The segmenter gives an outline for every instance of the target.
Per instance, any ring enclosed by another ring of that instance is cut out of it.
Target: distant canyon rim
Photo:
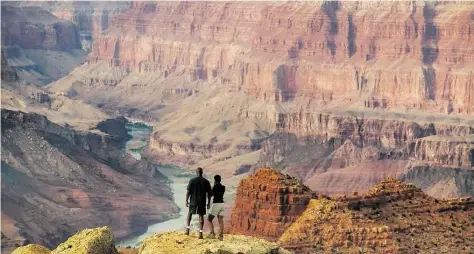
[[[97,123],[118,116],[141,120],[154,127],[143,151],[146,163],[170,164],[189,169],[202,166],[208,175],[221,174],[229,187],[227,209],[231,210],[239,181],[262,167],[272,167],[294,176],[315,191],[326,194],[351,195],[353,191],[363,192],[389,176],[417,185],[429,195],[438,198],[474,196],[474,2],[397,1],[225,2],[153,2],[149,1],[115,2],[61,2],[17,1],[2,3],[2,108],[42,114],[54,123],[84,132],[97,132]],[[167,186],[166,197],[162,202],[169,203],[170,194]]]

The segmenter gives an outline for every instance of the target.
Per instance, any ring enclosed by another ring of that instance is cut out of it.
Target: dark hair
[[[220,183],[221,181],[221,176],[219,175],[215,175],[214,178],[215,182]]]
[[[198,167],[196,171],[197,171],[197,172],[201,177],[203,174],[203,169],[200,167]]]

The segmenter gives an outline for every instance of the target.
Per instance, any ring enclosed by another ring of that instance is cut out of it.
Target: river
[[[185,218],[187,214],[187,209],[185,206],[185,199],[187,183],[192,176],[183,169],[171,166],[157,165],[157,169],[172,181],[170,185],[173,193],[174,200],[180,209],[179,215],[177,218],[150,225],[145,233],[140,235],[120,242],[118,245],[123,246],[129,246],[136,247],[146,238],[157,232],[184,230],[185,226]],[[132,122],[127,124],[128,133],[133,137],[125,145],[126,151],[139,160],[141,159],[142,150],[146,145],[152,130],[151,127],[139,122]],[[193,218],[193,225],[195,225],[197,218]]]

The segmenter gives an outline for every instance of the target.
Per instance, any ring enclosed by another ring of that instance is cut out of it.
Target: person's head
[[[196,174],[200,176],[204,175],[203,174],[203,169],[200,167],[199,166],[196,170]]]
[[[221,176],[219,175],[215,175],[214,177],[215,183],[220,183],[221,181]]]

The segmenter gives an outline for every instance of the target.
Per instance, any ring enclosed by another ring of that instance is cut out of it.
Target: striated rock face
[[[210,80],[215,78],[241,86],[248,95],[266,100],[284,102],[300,96],[312,98],[325,103],[340,100],[357,101],[359,106],[367,108],[380,108],[403,107],[451,113],[468,114],[473,112],[472,73],[462,67],[471,68],[473,46],[468,42],[474,38],[469,31],[473,28],[470,13],[474,7],[471,3],[385,2],[358,3],[346,2],[239,3],[233,2],[191,3],[133,2],[129,9],[109,20],[107,33],[95,39],[91,61],[108,60],[111,65],[116,65],[142,73],[159,72],[166,76],[184,66],[189,70],[189,77],[193,80]]]
[[[462,197],[469,196],[474,197],[474,170],[465,169],[453,167],[448,167],[424,165],[410,165],[406,172],[401,175],[400,179],[403,181],[412,183],[424,190],[424,192],[433,197],[442,198]]]
[[[153,164],[145,159],[138,161],[128,154],[122,151],[117,139],[96,130],[92,132],[83,132],[60,126],[50,121],[42,115],[2,109],[2,232],[7,238],[20,240],[17,234],[30,242],[39,243],[52,248],[74,233],[86,227],[92,227],[106,223],[119,239],[144,231],[149,224],[173,218],[178,209],[172,200],[172,195],[165,176],[158,172]],[[4,223],[11,226],[3,226],[4,218],[11,218]]]
[[[430,252],[434,249],[439,253],[464,252],[472,251],[472,246],[474,239],[470,236],[474,230],[470,222],[474,213],[474,201],[468,198],[443,201],[434,199],[426,195],[419,189],[410,184],[403,183],[393,179],[386,179],[369,190],[367,195],[348,198],[329,199],[321,197],[311,200],[306,211],[286,230],[279,240],[279,244],[288,249],[300,253],[328,253],[332,252],[353,253],[361,252],[368,253],[383,253]],[[452,239],[458,239],[455,243]]]
[[[431,136],[416,140],[416,144],[414,150],[414,158],[421,161],[431,162],[438,165],[445,166],[450,166],[470,168],[474,168],[474,135],[455,137],[436,135],[438,136]]]
[[[318,113],[283,114],[279,117],[280,121],[278,130],[263,142],[258,166],[270,166],[283,169],[305,181],[306,184],[315,190],[328,193],[349,193],[353,190],[366,191],[370,186],[387,177],[400,177],[407,168],[409,160],[432,164],[438,164],[468,169],[472,169],[471,158],[471,148],[470,138],[474,132],[472,122],[468,120],[460,124],[441,118],[431,122],[421,122],[421,117],[417,122],[407,119],[407,115],[399,114],[398,118],[389,114],[375,113],[367,118],[364,113],[355,111],[351,114],[337,113],[330,114]]]
[[[270,166],[286,170],[320,192],[347,192],[347,184],[354,189],[365,190],[387,176],[399,177],[406,169],[408,160],[413,159],[416,140],[430,135],[463,136],[472,134],[473,119],[472,54],[472,3],[462,2],[313,2],[269,2],[133,2],[129,7],[109,18],[107,30],[95,37],[92,51],[87,63],[74,71],[70,76],[51,85],[49,89],[55,92],[77,92],[77,97],[111,112],[118,112],[156,122],[149,146],[149,155],[157,160],[184,166],[197,165],[229,173],[244,165]],[[255,155],[262,150],[261,159]]]
[[[314,199],[310,201],[307,209],[296,222],[289,227],[282,236],[279,241],[290,249],[300,253],[325,253],[336,250],[343,252],[355,253],[361,249],[371,249],[377,251],[377,253],[386,253],[395,252],[396,248],[395,242],[390,236],[389,228],[378,222],[364,219],[348,210],[338,207],[338,202],[325,199]]]
[[[9,65],[17,69],[19,77],[33,84],[40,85],[46,84],[65,76],[74,68],[83,63],[85,56],[78,31],[76,25],[72,22],[58,18],[46,10],[38,6],[28,6],[28,2],[16,1],[2,4],[2,18],[1,22],[2,26],[2,51]]]
[[[75,25],[71,22],[58,19],[50,13],[38,7],[22,7],[2,6],[2,46],[18,46],[25,49],[67,50],[77,49],[81,49],[81,45]]]
[[[231,216],[230,227],[230,233],[235,234],[241,234],[262,237],[269,240],[277,240],[288,226],[295,221],[298,216],[304,211],[312,195],[311,191],[297,180],[287,175],[282,174],[276,170],[265,168],[260,170],[254,175],[242,180],[237,190],[235,205]]]

